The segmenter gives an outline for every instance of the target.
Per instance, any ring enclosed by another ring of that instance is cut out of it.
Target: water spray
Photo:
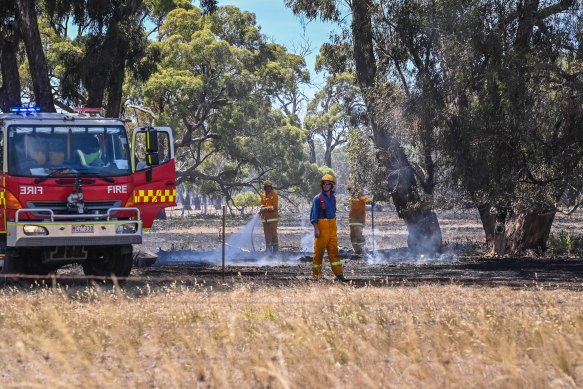
[[[251,244],[253,252],[257,252],[254,245],[254,234],[255,228],[259,219],[259,217],[255,217],[253,223],[250,233]]]

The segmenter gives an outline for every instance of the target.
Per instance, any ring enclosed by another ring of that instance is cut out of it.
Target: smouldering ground
[[[92,388],[116,387],[235,388],[347,387],[486,388],[573,388],[583,386],[583,293],[563,290],[516,290],[507,288],[443,286],[364,288],[316,283],[258,290],[242,285],[229,292],[215,292],[204,287],[172,285],[157,289],[147,286],[121,291],[93,287],[75,290],[38,288],[22,291],[7,288],[0,290],[0,329],[4,335],[0,339],[1,387],[27,387]]]

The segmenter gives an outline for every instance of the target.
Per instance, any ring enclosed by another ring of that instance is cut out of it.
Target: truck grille
[[[28,208],[47,208],[52,210],[56,214],[71,214],[71,211],[67,207],[67,201],[30,201],[26,203]],[[105,214],[109,208],[117,207],[121,207],[121,201],[86,201],[85,203],[86,213],[94,213]]]

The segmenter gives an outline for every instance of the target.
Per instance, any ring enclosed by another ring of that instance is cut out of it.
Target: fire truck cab
[[[155,217],[163,208],[175,205],[176,187],[172,131],[166,127],[139,127],[134,129],[130,140],[124,120],[101,117],[94,112],[81,111],[75,114],[40,113],[26,109],[0,115],[0,249],[5,251],[2,274],[47,274],[67,264],[80,263],[86,275],[127,277],[130,273],[133,262],[132,245],[142,243],[142,230],[151,228]]]

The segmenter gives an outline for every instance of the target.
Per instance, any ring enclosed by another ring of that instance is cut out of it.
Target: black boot
[[[339,282],[349,282],[349,280],[344,277],[345,276],[341,274],[341,275],[336,276],[335,280]]]

